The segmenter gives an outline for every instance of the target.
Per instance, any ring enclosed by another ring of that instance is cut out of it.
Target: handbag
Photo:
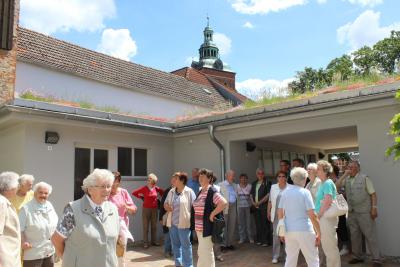
[[[225,222],[224,217],[221,213],[220,216],[216,216],[214,219],[213,224],[212,238],[211,238],[213,243],[219,243],[223,242],[223,233],[225,226]]]
[[[276,230],[276,234],[280,237],[284,237],[286,232],[285,221],[284,223],[284,218],[280,219],[279,219]]]
[[[347,214],[348,210],[348,204],[343,195],[342,194],[338,194],[336,198],[336,199],[333,200],[331,205],[328,210],[327,209],[323,215],[323,217],[332,218],[340,216]]]

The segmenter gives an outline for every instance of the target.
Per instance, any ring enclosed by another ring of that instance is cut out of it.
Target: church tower
[[[220,58],[219,54],[219,50],[217,46],[213,40],[213,31],[209,24],[209,19],[207,16],[207,25],[203,32],[204,40],[199,49],[199,61],[192,61],[191,67],[196,69],[205,74],[215,79],[222,84],[227,87],[231,89],[235,90],[235,73],[230,69],[229,65],[224,63]]]

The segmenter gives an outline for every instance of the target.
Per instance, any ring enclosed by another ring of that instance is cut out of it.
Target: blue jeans
[[[174,256],[176,266],[193,267],[192,246],[190,240],[190,234],[191,230],[189,228],[185,229],[179,229],[175,226],[173,224],[169,230]]]
[[[169,232],[165,233],[164,234],[164,253],[172,253],[172,247],[171,240]]]

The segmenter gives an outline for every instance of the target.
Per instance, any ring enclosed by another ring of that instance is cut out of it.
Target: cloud
[[[288,78],[290,79],[280,80],[270,79],[266,80],[256,79],[250,79],[240,82],[236,82],[236,89],[241,93],[252,99],[259,99],[264,97],[279,96],[286,96],[288,93],[288,84],[294,80],[294,78]]]
[[[135,56],[137,52],[137,47],[136,43],[132,38],[128,29],[112,29],[108,28],[103,31],[102,36],[101,42],[98,47],[98,51],[121,59],[129,61],[131,57]]]
[[[220,55],[226,55],[230,53],[231,49],[231,44],[232,42],[230,38],[224,34],[220,33],[214,33],[214,35],[213,39],[219,50]]]
[[[242,27],[250,29],[253,29],[254,27],[254,25],[250,22],[249,21],[245,22],[242,26]]]
[[[356,4],[366,7],[366,6],[373,7],[382,3],[383,3],[383,0],[346,0],[349,2],[353,4]]]
[[[288,8],[294,6],[306,4],[307,0],[230,0],[232,6],[237,12],[245,14],[252,14],[250,15],[259,14],[266,14],[270,12],[277,12]]]
[[[318,4],[323,4],[327,3],[327,0],[317,0]]]
[[[371,46],[380,40],[390,35],[391,30],[400,30],[400,21],[387,26],[380,26],[380,13],[371,10],[367,10],[361,14],[356,18],[354,22],[350,22],[344,25],[337,29],[337,39],[340,44],[348,45],[352,49],[350,50],[355,50],[365,45]]]
[[[21,0],[21,25],[28,28],[47,34],[51,34],[60,31],[67,32],[71,30],[75,30],[80,32],[101,30],[104,26],[104,20],[116,16],[116,8],[114,0],[30,0]]]
[[[188,56],[185,61],[185,63],[187,66],[191,66],[192,61],[199,61],[199,57],[197,56]]]

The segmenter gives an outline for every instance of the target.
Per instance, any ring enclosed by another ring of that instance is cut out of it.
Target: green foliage
[[[335,74],[339,75],[339,78],[341,81],[346,80],[353,74],[353,63],[349,55],[344,55],[340,57],[333,59],[328,65],[326,69],[332,76],[332,78]]]
[[[358,67],[358,71],[359,71],[361,75],[369,75],[371,71],[372,68],[376,66],[375,55],[373,48],[372,50],[369,46],[365,46],[352,53],[353,57],[353,61],[356,66]]]
[[[19,95],[20,98],[29,100],[45,102],[54,102],[55,100],[55,98],[51,96],[43,96],[35,93],[35,92],[31,90],[27,90],[23,92]]]
[[[396,160],[400,159],[400,113],[396,113],[390,122],[390,124],[391,124],[389,133],[393,136],[394,136],[394,144],[386,150],[386,156],[393,156],[395,161]],[[396,92],[396,97],[399,101],[400,99],[400,89]]]
[[[392,31],[390,37],[377,42],[373,47],[375,55],[374,56],[378,66],[381,70],[385,72],[391,74],[395,72],[396,66],[396,62],[400,62],[400,31]]]
[[[317,70],[310,67],[307,67],[302,71],[297,72],[296,76],[296,80],[290,83],[289,82],[289,87],[292,93],[296,94],[300,94],[304,93],[308,91],[314,91],[330,85],[332,81],[332,77],[330,73],[321,68]]]
[[[247,100],[244,104],[245,108],[253,108],[255,107],[268,105],[280,103],[307,98],[317,95],[316,94],[315,92],[306,92],[302,94],[293,94],[286,96],[281,96],[265,97],[261,99],[256,101],[252,100]]]

